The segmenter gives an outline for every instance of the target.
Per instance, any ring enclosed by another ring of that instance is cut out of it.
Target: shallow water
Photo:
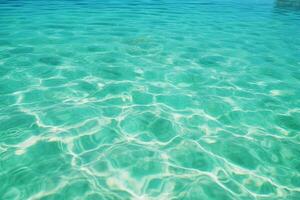
[[[31,199],[55,200],[64,199],[112,199],[160,199],[222,200],[231,199],[300,199],[300,3],[296,0],[216,0],[114,1],[72,0],[54,1],[32,0],[1,0],[0,8],[0,200]]]

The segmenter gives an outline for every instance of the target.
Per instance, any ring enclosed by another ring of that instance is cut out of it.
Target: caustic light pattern
[[[300,10],[299,1],[245,0],[156,0],[141,1],[51,0],[0,0],[0,200],[83,200],[128,200],[223,200],[230,199],[253,200],[300,200]]]

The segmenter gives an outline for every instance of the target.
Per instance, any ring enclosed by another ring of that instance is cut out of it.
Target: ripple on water
[[[224,200],[229,199],[281,199],[300,200],[300,136],[300,106],[299,35],[300,20],[296,4],[275,4],[271,1],[222,1],[216,0],[212,3],[206,0],[178,2],[167,0],[163,2],[133,2],[125,1],[103,2],[92,0],[79,1],[29,1],[20,0],[0,2],[0,199],[10,200],[15,199],[85,199],[89,200],[110,199],[148,199]]]

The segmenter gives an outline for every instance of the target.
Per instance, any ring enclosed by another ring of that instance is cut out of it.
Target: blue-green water
[[[187,0],[102,1],[88,0],[84,1],[66,0],[57,1],[29,0],[0,0],[0,200],[61,200],[101,200],[180,200],[184,199],[197,200],[255,199],[264,200],[300,200],[300,2],[296,0]]]

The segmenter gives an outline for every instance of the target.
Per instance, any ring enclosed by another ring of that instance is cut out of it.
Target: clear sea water
[[[0,0],[0,200],[208,200],[247,199],[270,200],[300,200],[300,0],[142,0],[77,0]]]

